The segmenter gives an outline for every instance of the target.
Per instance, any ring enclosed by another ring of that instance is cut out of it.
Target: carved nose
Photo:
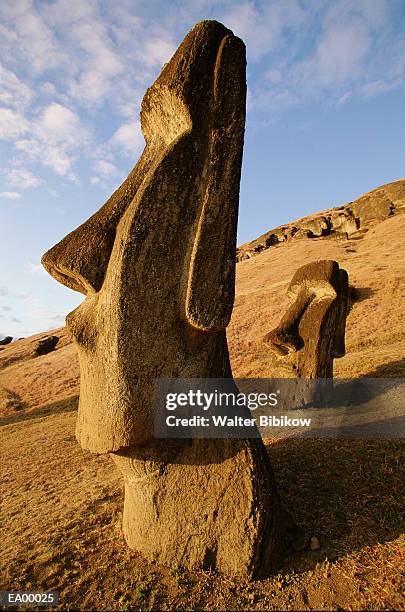
[[[100,210],[43,255],[42,264],[49,274],[62,284],[86,295],[100,291],[103,283],[115,238],[117,226],[125,210],[134,197],[142,181],[144,172],[149,168],[150,160],[141,158],[122,185],[115,191]]]
[[[69,288],[87,295],[99,291],[102,285],[114,241],[116,225],[115,223],[103,223],[101,219],[97,219],[95,215],[74,231],[69,234],[61,241],[44,254],[41,261],[45,269],[58,281]]]

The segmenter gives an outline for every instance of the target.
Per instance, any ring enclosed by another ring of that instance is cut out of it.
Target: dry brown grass
[[[121,481],[108,457],[85,454],[73,438],[79,376],[76,354],[64,330],[54,331],[62,338],[55,353],[35,358],[31,354],[35,337],[13,343],[0,352],[0,401],[1,468],[3,476],[2,524],[7,526],[2,541],[0,588],[59,589],[62,609],[215,610],[402,610],[405,604],[399,576],[404,560],[402,511],[404,498],[403,445],[400,441],[279,440],[268,447],[284,504],[308,535],[315,533],[323,544],[319,551],[298,553],[290,557],[279,574],[265,581],[241,582],[203,572],[190,573],[149,564],[124,545],[120,529],[123,493]],[[337,376],[405,376],[405,327],[403,322],[405,215],[382,222],[356,241],[306,240],[272,248],[237,266],[237,296],[229,337],[234,376],[272,376],[270,363],[260,344],[260,338],[276,324],[287,305],[285,290],[296,268],[312,259],[333,258],[348,270],[355,297],[347,323],[347,356],[335,362]]]
[[[335,361],[335,376],[348,378],[366,375],[405,377],[405,328],[403,316],[403,307],[405,296],[405,215],[390,218],[376,225],[358,240],[337,241],[329,238],[297,241],[270,248],[254,258],[240,262],[237,267],[237,295],[232,319],[228,333],[234,377],[269,377],[273,375],[272,363],[264,346],[260,342],[265,333],[276,326],[289,304],[286,289],[296,269],[307,262],[319,259],[336,259],[348,272],[354,300],[347,320],[346,343],[347,353],[345,357]]]

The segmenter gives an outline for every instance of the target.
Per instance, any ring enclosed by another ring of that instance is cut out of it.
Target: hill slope
[[[227,330],[234,377],[253,376],[268,377],[277,375],[277,367],[272,356],[260,342],[265,333],[276,326],[289,304],[286,289],[297,268],[304,264],[317,259],[334,259],[349,272],[352,305],[347,321],[346,343],[347,353],[345,357],[335,361],[335,375],[339,377],[372,376],[405,376],[405,324],[403,318],[403,307],[405,296],[405,215],[399,213],[405,210],[405,181],[397,181],[366,194],[354,202],[332,210],[355,211],[355,218],[361,218],[361,229],[335,240],[336,234],[310,238],[302,234],[254,252],[255,256],[243,259],[237,264],[236,297],[231,324]],[[47,405],[78,395],[79,373],[76,352],[67,332],[62,328],[51,332],[61,337],[56,351],[42,357],[33,357],[32,352],[34,344],[43,334],[20,340],[4,347],[0,354],[0,386],[4,399],[0,408],[2,416],[15,411],[15,405],[20,415],[28,411],[44,410]],[[288,225],[294,227],[309,227],[309,221],[329,218],[329,210]],[[242,246],[238,252],[246,254],[263,242],[263,237],[274,234],[274,229],[254,241]]]
[[[82,452],[74,437],[79,381],[77,354],[65,328],[52,331],[61,338],[54,353],[34,358],[33,349],[41,334],[14,342],[0,350],[0,439],[2,479],[2,523],[7,524],[0,563],[1,589],[59,590],[62,609],[231,609],[276,610],[403,609],[405,603],[400,591],[399,564],[404,548],[401,517],[404,475],[401,471],[403,447],[400,441],[358,440],[281,440],[268,447],[282,499],[299,525],[321,539],[321,549],[292,555],[278,575],[263,582],[242,583],[202,572],[190,574],[146,563],[140,556],[126,548],[120,530],[123,496],[121,479],[108,457]],[[255,252],[238,263],[235,306],[228,336],[234,376],[271,376],[276,366],[260,341],[264,334],[276,325],[288,305],[286,290],[295,269],[314,259],[333,258],[348,270],[353,299],[347,322],[347,356],[334,362],[337,376],[405,376],[405,326],[402,313],[405,295],[405,217],[396,203],[395,213],[372,219],[347,237],[335,241],[334,234],[310,238],[304,234]],[[398,192],[405,193],[405,181],[392,184]],[[241,247],[240,254],[252,250],[252,244]]]

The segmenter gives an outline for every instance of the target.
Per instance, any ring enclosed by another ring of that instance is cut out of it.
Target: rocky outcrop
[[[314,215],[309,216],[269,231],[253,241],[240,246],[237,250],[237,261],[247,259],[270,247],[278,245],[292,239],[308,239],[329,237],[339,239],[348,239],[357,237],[366,231],[375,224],[393,215],[405,213],[405,180],[400,180],[385,185],[363,195],[356,200],[345,205],[330,209]]]
[[[13,339],[13,337],[9,336],[7,336],[0,340],[0,346],[3,346],[11,343]]]
[[[59,341],[59,336],[52,335],[45,338],[41,339],[37,342],[35,347],[33,350],[33,354],[37,356],[45,355],[49,353],[54,350],[56,346]]]
[[[266,450],[261,439],[154,440],[154,382],[160,378],[232,378],[226,335],[234,300],[236,231],[245,116],[246,84],[244,43],[216,21],[201,22],[190,32],[151,88],[147,90],[142,103],[141,124],[146,143],[142,156],[124,183],[98,212],[44,255],[43,263],[48,272],[62,283],[87,295],[84,303],[66,318],[79,352],[81,376],[77,437],[83,448],[98,453],[111,453],[125,480],[124,533],[128,545],[156,562],[209,569],[238,576],[265,575],[281,562],[284,544],[284,520]]]

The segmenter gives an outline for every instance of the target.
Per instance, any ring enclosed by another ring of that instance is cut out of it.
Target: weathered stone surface
[[[59,336],[51,335],[38,341],[33,351],[34,354],[38,356],[47,354],[55,349],[56,346],[59,341]]]
[[[221,24],[209,20],[194,27],[142,100],[141,124],[146,143],[143,155],[125,182],[98,212],[44,255],[42,264],[61,283],[86,294],[84,302],[66,318],[77,345],[81,370],[81,384],[77,437],[84,449],[99,453],[111,453],[125,479],[124,533],[129,545],[156,561],[195,567],[211,567],[219,571],[244,576],[266,574],[281,561],[284,542],[283,518],[267,454],[261,440],[184,440],[172,443],[153,439],[154,380],[158,378],[232,378],[225,330],[231,315],[234,297],[236,228],[245,115],[245,45]]]
[[[13,338],[11,336],[7,336],[1,340],[0,341],[0,345],[4,346],[12,342]]]
[[[288,288],[288,295],[293,302],[278,326],[264,337],[264,341],[283,359],[290,363],[292,371],[299,379],[333,378],[333,359],[344,356],[345,352],[345,328],[348,305],[348,276],[346,271],[339,268],[338,263],[332,260],[320,260],[303,266],[297,270]],[[309,403],[315,398],[305,397],[301,403]],[[309,393],[316,392],[315,386],[308,386]]]
[[[113,454],[114,460],[124,476],[125,494],[123,529],[128,545],[153,561],[174,565],[211,569],[231,575],[250,577],[264,577],[277,567],[282,559],[284,531],[281,521],[281,510],[270,465],[261,440],[207,440],[173,441],[164,440],[143,448],[135,447]]]
[[[333,232],[338,233],[343,233],[352,234],[358,230],[358,224],[354,215],[350,210],[342,212],[332,213],[330,220],[331,227],[333,228]]]
[[[294,237],[296,239],[332,237],[351,236],[358,236],[358,232],[365,230],[395,214],[402,214],[405,210],[405,180],[400,180],[382,186],[360,197],[356,200],[345,205],[330,209],[318,214],[312,215],[278,228],[272,229],[253,241],[240,246],[237,251],[237,262],[247,258],[247,254],[253,257],[263,250],[277,245]]]
[[[307,238],[313,238],[314,236],[311,230],[310,230],[306,228],[301,228],[296,232],[292,235],[292,239],[297,240]]]

